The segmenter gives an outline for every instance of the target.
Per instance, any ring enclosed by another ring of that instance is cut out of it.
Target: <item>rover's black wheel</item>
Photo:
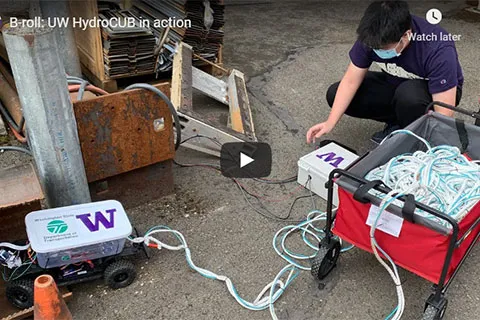
[[[312,263],[311,272],[314,277],[320,280],[324,279],[333,269],[335,267],[341,251],[341,245],[339,241],[332,239],[329,244],[320,244],[319,250],[314,258],[313,257]]]
[[[20,309],[24,309],[32,307],[34,303],[34,280],[15,280],[7,283],[6,288],[6,296],[9,302]]]
[[[123,288],[128,286],[135,280],[136,276],[136,270],[134,265],[130,261],[124,260],[118,260],[113,262],[105,269],[104,274],[104,279],[106,284],[113,289]]]

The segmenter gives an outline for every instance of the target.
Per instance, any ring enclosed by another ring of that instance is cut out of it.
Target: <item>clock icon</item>
[[[433,8],[429,10],[428,11],[426,14],[426,20],[431,24],[437,24],[441,22],[442,18],[442,14],[440,10]]]

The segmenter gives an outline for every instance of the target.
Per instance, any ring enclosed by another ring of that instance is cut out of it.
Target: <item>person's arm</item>
[[[432,100],[442,102],[456,107],[456,97],[458,82],[458,56],[454,45],[453,45],[443,47],[435,51],[427,61],[428,81],[429,90],[432,95]],[[454,115],[454,111],[434,105],[434,110],[444,115],[452,117]]]
[[[432,97],[433,101],[443,102],[452,106],[456,106],[456,98],[457,88],[456,86],[444,92],[443,92],[432,94]],[[435,111],[442,114],[446,116],[453,117],[454,115],[454,111],[452,110],[435,105],[434,108]]]
[[[360,68],[351,62],[348,67],[346,72],[339,85],[331,111],[327,121],[318,124],[310,128],[307,133],[307,143],[315,142],[315,138],[319,138],[323,135],[328,133],[333,129],[347,109],[358,89],[363,81],[368,70],[368,68]]]

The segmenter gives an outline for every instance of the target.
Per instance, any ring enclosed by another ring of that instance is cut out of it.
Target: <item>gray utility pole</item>
[[[68,92],[65,71],[58,51],[57,40],[53,29],[43,24],[34,28],[23,26],[4,28],[3,33],[5,43],[26,122],[27,135],[30,147],[34,156],[38,171],[40,180],[50,207],[55,207],[91,202],[79,141],[76,122],[72,104]]]
[[[71,20],[67,25],[57,26],[55,29],[60,54],[67,74],[71,76],[82,77],[81,69],[75,38],[72,22]],[[70,16],[70,10],[69,1],[64,0],[60,1],[56,0],[41,0],[40,2],[41,14],[44,19],[50,18],[51,22],[59,20],[56,19],[69,18]]]

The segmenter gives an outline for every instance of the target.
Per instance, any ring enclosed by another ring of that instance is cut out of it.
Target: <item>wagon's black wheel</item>
[[[9,302],[17,308],[24,309],[32,307],[34,302],[33,297],[34,299],[34,280],[18,280],[7,283],[6,290],[6,296]]]
[[[123,288],[128,286],[135,280],[136,276],[136,270],[134,265],[130,262],[126,260],[118,260],[113,262],[105,269],[104,274],[104,279],[106,284],[113,289]]]
[[[320,280],[324,279],[333,269],[335,267],[341,251],[341,245],[339,241],[332,239],[329,244],[320,244],[319,249],[316,256],[313,258],[312,263],[311,272],[314,277]]]
[[[437,309],[437,308],[431,305],[427,305],[423,315],[422,320],[440,320],[444,319],[444,317],[446,310],[447,306],[447,302],[445,299],[445,302],[441,308],[442,309]]]

